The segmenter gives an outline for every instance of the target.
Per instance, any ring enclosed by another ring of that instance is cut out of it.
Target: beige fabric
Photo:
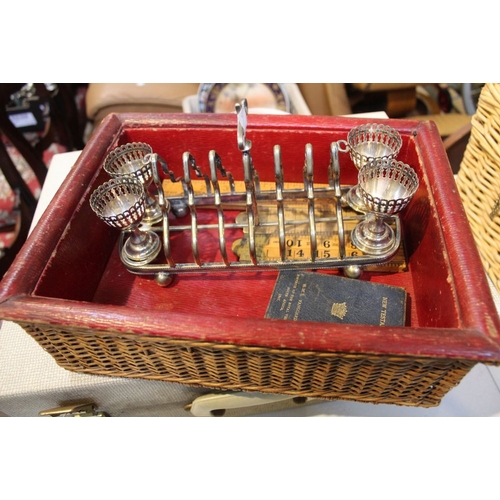
[[[183,102],[192,97],[197,96],[199,83],[126,84],[101,83],[89,83],[86,99],[86,113],[89,120],[98,123],[109,113],[141,112],[152,113],[162,112],[173,113],[183,112]],[[305,101],[296,84],[284,84],[288,92],[294,108],[294,112],[298,114],[311,114]],[[313,84],[322,88],[324,84]],[[332,84],[341,86],[343,91],[343,84]],[[330,114],[327,108],[324,114]]]
[[[350,83],[356,90],[364,92],[381,92],[412,88],[415,88],[417,84],[415,83]]]
[[[111,112],[137,111],[148,112],[182,112],[182,100],[187,96],[198,92],[199,83],[148,83],[144,84],[130,83],[90,83],[86,95],[86,113],[88,118],[93,121],[99,121],[107,114]]]
[[[457,113],[450,113],[444,114],[421,115],[415,116],[409,116],[408,118],[412,120],[427,121],[427,120],[435,122],[441,136],[442,137],[447,137],[471,122],[471,117],[468,115]]]
[[[343,115],[351,113],[351,108],[344,83],[299,83],[298,87],[307,104],[308,107],[313,115]]]

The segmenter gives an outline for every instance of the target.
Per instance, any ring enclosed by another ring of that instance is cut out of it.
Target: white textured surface
[[[68,174],[81,153],[81,151],[73,151],[54,155],[51,161],[46,179],[37,204],[37,208],[34,215],[31,227],[31,231],[38,222],[44,211],[56,193],[59,188],[61,183]]]

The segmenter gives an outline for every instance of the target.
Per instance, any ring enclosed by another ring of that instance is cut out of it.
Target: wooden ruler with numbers
[[[303,199],[289,200],[283,204],[285,221],[296,221],[286,226],[285,255],[287,260],[304,260],[311,259],[311,246],[307,216],[307,200]],[[280,251],[277,222],[277,213],[276,202],[263,201],[258,204],[258,216],[260,224],[255,229],[255,243],[257,260],[262,261],[280,261]],[[316,198],[315,202],[316,232],[316,259],[339,257],[339,248],[338,235],[335,222],[331,220],[336,214],[330,198]],[[343,210],[343,215],[346,257],[364,255],[351,241],[351,231],[362,218],[361,214],[347,208]],[[407,265],[403,243],[392,261],[382,264],[366,266],[364,270],[378,272],[402,272],[407,270]],[[232,250],[240,261],[250,261],[249,246],[245,227],[242,238],[236,239],[232,245]],[[181,188],[180,182],[174,184],[169,181],[164,181],[163,185],[166,198],[173,196],[179,196]],[[195,194],[200,195],[206,194],[205,181],[195,180],[193,184]],[[246,226],[246,213],[242,212],[236,216],[236,223]],[[275,183],[261,183],[261,190],[271,190],[275,189]],[[298,183],[286,183],[284,188],[293,189],[301,188],[302,184]],[[221,192],[230,192],[226,181],[221,181]],[[244,186],[240,181],[236,181],[236,188],[238,192],[244,192]],[[228,209],[244,209],[244,203],[237,206],[232,206]],[[321,218],[330,218],[330,222],[322,222]]]
[[[258,260],[262,262],[280,260],[280,254],[279,239],[277,235],[262,233],[257,229],[255,237],[256,255]],[[287,260],[307,260],[311,258],[311,246],[308,234],[287,234],[285,256]],[[319,233],[317,237],[316,259],[333,258],[339,255],[338,234],[323,234]],[[401,245],[398,252],[392,260],[386,263],[375,265],[366,266],[365,271],[382,272],[403,272],[407,270],[407,264],[403,245]],[[232,250],[238,257],[240,261],[250,261],[248,242],[247,238],[243,237],[235,241],[232,246]],[[350,240],[350,231],[346,229],[346,257],[364,255]]]
[[[285,215],[285,220],[304,221],[304,224],[295,224],[286,227],[285,250],[285,256],[287,260],[306,260],[311,259],[311,245],[308,222],[306,222],[307,212],[306,203],[294,203],[286,206]],[[280,249],[277,225],[273,224],[277,222],[277,212],[275,206],[263,204],[259,206],[259,221],[265,224],[255,227],[255,238],[256,256],[259,261],[280,261]],[[335,258],[340,256],[338,235],[335,222],[316,222],[316,259]],[[346,257],[365,255],[351,241],[351,231],[362,218],[354,211],[344,210],[343,214]],[[378,272],[402,272],[407,270],[407,266],[403,244],[401,244],[397,253],[391,261],[382,264],[366,266],[364,270]],[[250,257],[246,234],[232,244],[232,250],[238,257],[240,261],[249,261]],[[315,207],[315,212],[319,220],[327,216],[326,201],[322,200]],[[246,220],[246,213],[241,213],[236,217],[236,221],[244,224]]]

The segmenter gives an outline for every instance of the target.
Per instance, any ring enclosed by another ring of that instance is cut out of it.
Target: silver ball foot
[[[346,277],[353,279],[357,279],[361,277],[363,273],[363,268],[360,266],[355,265],[351,265],[344,268],[343,267],[343,272]]]
[[[159,272],[155,274],[155,281],[159,286],[163,287],[167,287],[171,284],[173,280],[173,276],[171,274],[164,272]]]

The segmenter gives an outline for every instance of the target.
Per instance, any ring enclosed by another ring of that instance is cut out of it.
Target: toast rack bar
[[[278,260],[263,260],[256,263],[243,261],[219,262],[185,263],[181,262],[175,263],[148,264],[138,267],[132,267],[124,264],[131,273],[139,275],[156,275],[160,273],[176,274],[185,273],[223,272],[234,271],[278,270],[295,269],[307,269],[316,270],[323,269],[346,268],[350,266],[358,266],[362,267],[383,264],[392,259],[398,251],[401,240],[401,228],[399,218],[395,217],[395,231],[396,237],[393,248],[389,251],[382,255],[374,256],[362,255],[343,257],[339,256],[331,258],[308,260],[300,260],[294,259],[286,261]],[[126,239],[125,234],[123,232],[120,238],[120,250]]]
[[[245,179],[243,188],[238,191],[231,174],[223,170],[221,160],[215,151],[210,151],[209,158],[211,174],[209,179],[202,174],[193,157],[188,152],[183,155],[184,176],[176,179],[161,158],[157,159],[170,180],[181,183],[183,195],[165,198],[156,168],[155,183],[160,192],[159,203],[167,213],[166,205],[185,208],[190,220],[188,224],[169,224],[166,215],[162,225],[152,226],[152,230],[163,235],[166,263],[149,263],[139,267],[126,266],[131,273],[143,275],[240,271],[295,269],[312,269],[345,268],[351,266],[363,267],[385,263],[397,254],[401,241],[401,229],[399,217],[393,217],[396,238],[392,247],[381,255],[356,255],[346,256],[346,236],[345,222],[361,222],[366,215],[344,209],[343,197],[352,186],[340,186],[340,181],[337,143],[332,143],[328,185],[314,186],[313,179],[312,145],[306,145],[303,187],[287,188],[283,178],[279,145],[274,147],[275,173],[275,189],[262,190],[248,150],[243,152]],[[298,227],[304,231],[309,242],[310,258],[296,259],[286,257],[286,242]],[[233,240],[235,230],[247,236],[250,260],[229,260],[226,247],[230,232]],[[217,232],[221,261],[203,261],[198,236],[205,231]],[[191,233],[191,262],[175,262],[171,253],[171,238],[180,233]],[[279,238],[279,259],[262,259],[257,256],[257,234],[273,234]],[[326,233],[337,240],[338,254],[327,258],[316,257],[317,239]],[[190,174],[194,170],[197,176],[204,179],[204,192],[195,194]],[[300,216],[290,217],[284,214],[298,203],[303,203],[304,209]],[[213,223],[199,223],[199,213],[213,212]],[[229,183],[229,191],[222,193],[217,171],[223,172],[224,181]],[[270,221],[259,215],[264,206],[274,214]],[[119,248],[126,242],[127,233],[122,232]],[[239,211],[239,216],[228,216],[227,212]],[[327,206],[327,214],[320,211]]]

